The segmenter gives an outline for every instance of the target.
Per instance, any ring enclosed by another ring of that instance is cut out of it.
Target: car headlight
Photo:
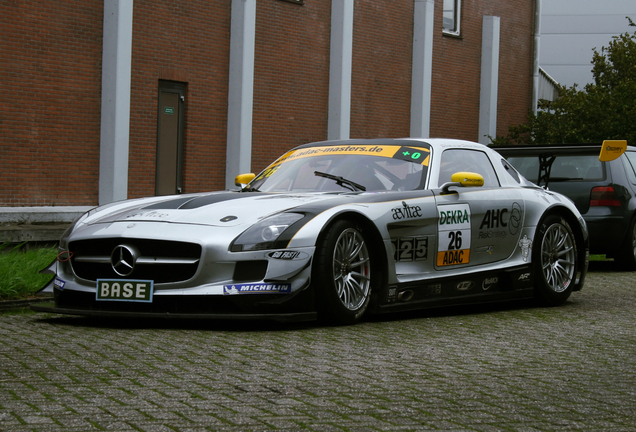
[[[270,249],[283,247],[286,245],[278,245],[277,242],[285,230],[290,226],[304,217],[304,214],[294,213],[280,213],[264,219],[253,225],[236,238],[229,249],[233,252]]]

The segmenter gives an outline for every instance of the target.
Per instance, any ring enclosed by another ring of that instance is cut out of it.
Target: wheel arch
[[[377,226],[367,217],[359,212],[351,211],[346,211],[333,216],[322,228],[316,239],[316,245],[321,243],[332,225],[338,221],[343,220],[351,221],[358,225],[363,235],[372,243],[373,247],[368,248],[372,261],[372,268],[378,272],[377,283],[372,290],[371,304],[368,312],[373,313],[378,306],[380,298],[386,298],[386,293],[388,277],[388,266],[387,253],[383,238]]]
[[[587,270],[589,259],[589,237],[586,229],[584,230],[579,220],[571,210],[564,206],[556,206],[551,208],[543,214],[537,225],[537,230],[546,218],[552,215],[562,217],[569,225],[574,235],[577,246],[577,254],[579,261],[581,264],[579,278],[576,280],[573,291],[578,291],[582,288]]]

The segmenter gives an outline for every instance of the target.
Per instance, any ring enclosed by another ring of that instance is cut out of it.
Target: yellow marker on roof
[[[599,157],[599,161],[606,162],[614,160],[621,156],[626,150],[627,146],[627,140],[604,140],[602,146],[601,151]]]

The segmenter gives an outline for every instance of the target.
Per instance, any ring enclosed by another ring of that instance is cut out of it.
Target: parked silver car
[[[284,154],[261,173],[236,177],[241,190],[128,200],[96,208],[79,219],[61,239],[59,259],[50,266],[55,304],[32,306],[36,311],[112,317],[266,318],[281,320],[322,320],[338,324],[356,323],[367,313],[394,312],[464,303],[499,301],[534,297],[549,305],[561,304],[584,284],[588,258],[588,237],[585,222],[572,202],[558,193],[547,191],[525,180],[501,155],[481,144],[451,139],[373,139],[318,142],[300,146]]]

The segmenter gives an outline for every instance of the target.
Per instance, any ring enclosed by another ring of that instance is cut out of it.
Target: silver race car
[[[240,190],[127,200],[99,207],[85,214],[67,230],[60,242],[60,255],[47,271],[56,274],[46,290],[53,290],[55,304],[33,305],[35,311],[108,317],[168,317],[185,318],[307,320],[319,319],[336,324],[354,324],[366,314],[404,311],[420,308],[536,297],[546,305],[559,305],[583,286],[588,264],[588,236],[585,223],[570,199],[527,182],[501,155],[483,145],[465,141],[445,139],[374,139],[318,142],[297,147],[278,159],[258,175],[247,174],[236,177]]]

